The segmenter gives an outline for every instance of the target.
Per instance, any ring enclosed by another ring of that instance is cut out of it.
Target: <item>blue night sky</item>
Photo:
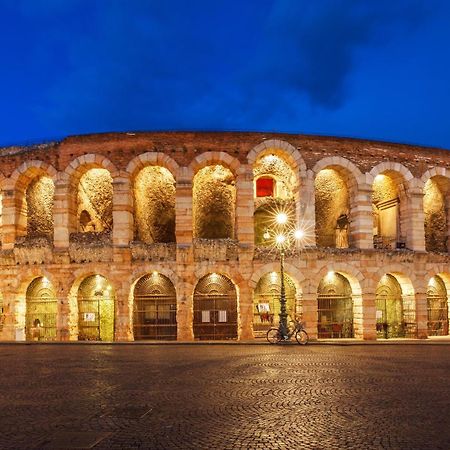
[[[22,144],[62,138],[67,135],[111,131],[144,130],[229,130],[271,131],[356,137],[450,148],[450,2],[443,0],[204,0],[0,0],[1,59],[0,82],[0,145]]]

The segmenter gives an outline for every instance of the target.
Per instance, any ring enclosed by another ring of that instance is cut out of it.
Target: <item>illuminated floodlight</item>
[[[275,239],[275,240],[278,245],[282,245],[286,241],[286,237],[282,234],[278,234]]]
[[[281,212],[277,214],[276,218],[276,222],[281,225],[286,224],[288,220],[288,217],[286,213],[282,212]]]
[[[294,238],[298,240],[300,240],[304,238],[305,236],[305,231],[302,229],[296,229],[294,232]]]

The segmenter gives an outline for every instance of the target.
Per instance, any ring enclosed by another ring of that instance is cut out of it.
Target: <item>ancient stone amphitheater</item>
[[[450,196],[450,153],[444,150],[350,139],[258,133],[115,133],[70,137],[56,143],[0,149],[1,189],[1,218],[0,285],[1,301],[0,340],[66,340],[217,339],[254,339],[278,321],[280,288],[280,250],[273,242],[274,234],[285,232],[284,267],[288,314],[302,318],[311,338],[420,338],[448,335]],[[273,219],[278,212],[286,212],[287,224],[279,225]],[[300,241],[290,239],[293,229],[302,229]]]

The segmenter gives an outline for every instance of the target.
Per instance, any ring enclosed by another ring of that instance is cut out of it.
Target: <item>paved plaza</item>
[[[0,345],[2,388],[0,392],[0,449],[50,448],[153,449],[450,449],[450,345],[413,345],[336,346],[202,345]]]

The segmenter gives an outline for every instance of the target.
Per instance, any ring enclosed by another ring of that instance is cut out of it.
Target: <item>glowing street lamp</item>
[[[291,230],[288,229],[288,215],[284,212],[279,212],[275,217],[275,221],[277,225],[275,230],[266,229],[263,235],[264,239],[268,240],[272,238],[274,245],[280,250],[280,274],[281,278],[280,283],[280,303],[279,324],[280,331],[283,336],[287,336],[288,332],[287,320],[286,297],[284,278],[284,263],[285,251],[290,248],[294,240],[299,241],[305,237],[305,231],[301,229]]]

